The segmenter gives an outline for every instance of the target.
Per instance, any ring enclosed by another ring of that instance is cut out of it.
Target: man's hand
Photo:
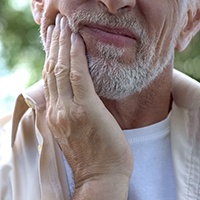
[[[67,19],[58,14],[55,26],[51,25],[48,29],[46,43],[46,60],[43,74],[45,85],[45,93],[47,109],[47,119],[49,127],[73,170],[75,182],[75,194],[74,199],[121,199],[127,199],[129,181],[133,167],[133,158],[128,144],[118,124],[114,118],[106,108],[96,93],[94,89],[92,81],[88,71],[88,66],[85,54],[85,47],[81,37],[71,32],[67,24]]]

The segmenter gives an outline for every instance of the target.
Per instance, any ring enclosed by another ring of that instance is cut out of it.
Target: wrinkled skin
[[[76,188],[75,197],[79,199],[79,192],[84,197],[85,186],[92,188],[97,182],[97,186],[102,180],[104,184],[99,184],[99,188],[104,187],[119,191],[118,195],[109,194],[111,199],[126,199],[128,192],[128,184],[133,168],[133,158],[128,144],[124,137],[121,129],[115,119],[108,111],[100,99],[95,92],[91,79],[89,75],[84,45],[80,36],[71,33],[66,23],[67,19],[59,14],[56,20],[56,25],[48,27],[47,40],[47,56],[43,74],[45,85],[45,93],[47,105],[47,120],[50,128],[66,157],[73,170]],[[95,198],[99,195],[95,194]]]
[[[155,64],[166,57],[170,44],[175,48],[182,50],[187,46],[199,25],[199,18],[200,12],[193,16],[189,12],[186,14],[188,18],[183,27],[180,26],[182,5],[187,1],[175,0],[93,0],[32,0],[32,8],[35,21],[41,25],[41,32],[47,56],[43,75],[45,83],[45,92],[47,107],[47,120],[50,128],[71,166],[74,174],[76,187],[74,199],[102,199],[116,200],[127,199],[129,181],[133,168],[133,158],[128,145],[122,133],[121,128],[126,129],[142,127],[158,122],[166,118],[171,107],[171,91],[173,60],[173,52],[170,60],[165,69],[148,87],[142,90],[140,94],[132,94],[122,101],[118,100],[114,101],[107,99],[99,98],[94,89],[88,70],[88,65],[85,54],[85,46],[88,54],[98,53],[95,45],[96,41],[96,37],[84,31],[84,25],[80,31],[80,36],[72,34],[63,19],[59,15],[54,26],[56,13],[60,13],[64,16],[68,17],[75,12],[84,11],[103,12],[121,17],[126,13],[131,17],[135,18],[142,22],[142,29],[146,30],[149,40],[154,41],[155,51],[155,55],[151,69],[155,69]],[[134,58],[133,52],[137,52],[136,48],[140,43],[135,46],[130,44],[124,46],[124,54],[120,57],[120,62],[131,62]],[[60,25],[65,27],[60,30]],[[74,35],[71,43],[71,35]]]

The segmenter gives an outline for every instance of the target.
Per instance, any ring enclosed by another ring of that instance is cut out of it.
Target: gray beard
[[[109,45],[101,44],[103,48],[105,46],[108,51],[105,52],[101,50],[102,49],[97,47],[101,56],[97,57],[89,54],[87,55],[88,61],[89,70],[96,92],[99,96],[107,99],[120,100],[125,98],[136,93],[140,93],[144,89],[151,85],[152,82],[163,72],[165,68],[169,63],[172,57],[173,48],[167,55],[164,59],[155,57],[155,44],[150,45],[146,50],[142,52],[138,52],[136,56],[135,62],[128,64],[119,63],[118,59],[122,53],[122,51],[117,49],[117,46],[114,51],[113,46],[109,49]],[[119,57],[112,56],[117,54],[118,50]]]
[[[133,62],[129,64],[119,62],[119,58],[124,56],[125,50],[112,45],[110,45],[99,42],[97,42],[96,47],[98,53],[94,55],[90,52],[87,51],[87,56],[88,62],[89,71],[97,94],[101,97],[108,99],[118,100],[123,99],[127,97],[136,93],[140,93],[144,89],[148,87],[163,71],[170,61],[173,56],[174,52],[174,43],[172,40],[171,43],[161,56],[156,55],[156,41],[157,39],[154,33],[154,39],[149,38],[148,34],[143,24],[140,20],[134,18],[134,19],[129,16],[118,17],[105,14],[106,13],[98,13],[100,14],[93,13],[79,12],[77,11],[72,15],[68,17],[69,26],[72,31],[76,33],[79,32],[79,26],[85,22],[116,27],[124,27],[129,29],[133,31],[140,39],[140,43],[138,48]],[[85,49],[87,50],[87,44]]]
[[[158,71],[153,71],[155,72],[154,76],[150,75],[149,65],[145,64],[147,59],[143,58],[136,58],[137,61],[131,64],[124,64],[119,62],[118,60],[121,55],[123,55],[123,50],[117,48],[113,46],[102,44],[98,44],[98,50],[101,56],[102,57],[96,57],[92,55],[87,55],[90,74],[92,78],[95,89],[98,95],[107,99],[111,99],[118,100],[122,99],[128,96],[142,91],[142,89],[147,87],[150,83],[157,75]],[[105,48],[108,51],[104,51]],[[153,55],[150,56],[153,57]]]
[[[124,64],[119,62],[118,59],[123,53],[122,50],[115,47],[103,44],[99,44],[98,47],[103,46],[100,48],[98,48],[101,57],[95,57],[91,55],[87,55],[88,61],[89,69],[93,82],[96,91],[99,96],[108,99],[119,100],[125,98],[130,95],[140,92],[150,84],[160,72],[160,67],[155,70],[151,71],[150,69],[151,63],[153,59],[153,54],[154,50],[152,48],[151,55],[149,53],[147,57],[141,53],[136,58],[136,62],[129,64]],[[103,52],[106,46],[107,51]]]
[[[135,60],[131,64],[127,64],[119,62],[119,58],[124,55],[124,49],[119,48],[113,45],[105,44],[97,41],[96,47],[98,54],[94,55],[90,52],[87,51],[87,55],[89,71],[97,94],[101,97],[108,99],[119,100],[123,99],[129,96],[140,92],[144,89],[148,87],[163,71],[170,61],[173,56],[174,49],[173,42],[166,51],[165,54],[158,58],[155,54],[156,48],[156,38],[150,39],[145,28],[139,20],[123,17],[116,18],[116,17],[104,14],[98,14],[94,13],[90,14],[82,12],[78,12],[68,18],[70,27],[73,32],[79,32],[79,24],[86,22],[95,23],[117,27],[119,26],[128,28],[134,31],[135,34],[139,36],[140,40],[140,44],[135,56],[134,54]]]

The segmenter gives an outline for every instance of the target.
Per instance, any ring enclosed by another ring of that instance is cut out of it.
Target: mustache
[[[76,12],[69,16],[67,16],[69,28],[73,31],[71,32],[79,33],[79,31],[82,25],[89,24],[99,25],[106,26],[112,28],[122,28],[127,29],[132,32],[139,38],[143,36],[147,37],[145,25],[142,21],[141,19],[133,17],[128,14],[119,15],[115,15],[103,12],[99,13],[95,12],[91,12],[79,11],[81,12]]]
[[[129,31],[134,33],[134,34],[139,40],[138,42],[144,46],[146,45],[147,41],[149,41],[149,37],[147,33],[148,33],[145,23],[142,19],[143,18],[134,17],[131,15],[126,13],[122,14],[116,14],[116,15],[104,12],[101,12],[81,11],[78,10],[73,13],[67,16],[66,16],[68,20],[68,25],[72,32],[77,33],[79,33],[80,30],[83,25],[88,24],[99,25],[106,26],[112,28],[121,28],[128,29]],[[45,51],[46,36],[48,26],[53,23],[49,20],[47,13],[43,13],[41,26],[40,27],[40,36],[44,51]]]

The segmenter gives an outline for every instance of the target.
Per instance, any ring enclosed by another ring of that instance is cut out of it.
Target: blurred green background
[[[0,80],[3,80],[8,77],[5,81],[0,82],[0,116],[3,111],[11,110],[13,106],[11,106],[15,97],[20,90],[25,87],[32,84],[41,78],[41,72],[43,67],[44,57],[44,52],[43,52],[39,37],[39,26],[35,24],[32,18],[30,7],[30,1],[22,0],[1,0],[0,11]],[[179,70],[189,75],[199,81],[200,81],[200,32],[193,40],[189,47],[183,52],[179,54],[176,54],[175,67]],[[14,88],[19,88],[18,90]],[[11,94],[12,92],[16,94]],[[2,92],[5,91],[6,93]]]

